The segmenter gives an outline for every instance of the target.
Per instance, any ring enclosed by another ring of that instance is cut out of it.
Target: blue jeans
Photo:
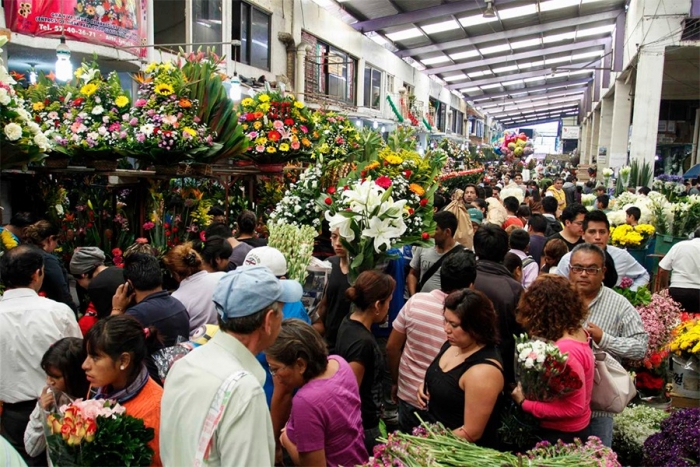
[[[592,417],[589,427],[590,435],[599,437],[604,445],[610,448],[612,444],[613,424],[613,417],[603,416],[601,417]]]
[[[398,408],[399,430],[404,433],[411,434],[413,429],[413,428],[421,426],[421,422],[415,415],[419,415],[425,422],[433,422],[434,420],[427,411],[419,409],[408,403],[400,399],[399,398]]]

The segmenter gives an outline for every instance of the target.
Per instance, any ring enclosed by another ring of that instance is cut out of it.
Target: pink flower
[[[300,129],[302,132],[302,133],[306,134],[308,133],[308,129],[305,125],[301,125],[300,128]]]
[[[134,117],[129,122],[129,123],[131,126],[135,126],[138,125],[138,119]]]
[[[392,184],[392,182],[390,178],[386,176],[381,176],[375,180],[375,184],[381,187],[381,188],[388,189]]]
[[[300,147],[300,142],[298,141],[293,141],[291,144],[291,148],[295,150],[298,150]]]
[[[284,128],[284,124],[283,122],[279,120],[275,120],[273,123],[273,127],[278,130],[282,129]]]
[[[135,243],[140,244],[146,244],[149,242],[147,238],[141,237],[135,239]]]
[[[254,132],[251,132],[247,135],[249,140],[251,140],[251,141],[257,138],[258,136],[258,132],[252,131]]]
[[[619,287],[625,289],[630,288],[633,284],[634,283],[632,279],[628,277],[623,277],[623,278],[620,283]]]
[[[257,145],[255,149],[256,149],[256,151],[261,153],[265,151],[265,146],[263,145]]]
[[[150,222],[150,221],[143,224],[143,229],[147,231],[153,229],[155,226],[154,222]]]
[[[112,132],[119,131],[121,128],[121,124],[117,122],[113,123],[109,126],[109,131]]]
[[[144,99],[137,99],[134,104],[136,108],[137,107],[144,107],[147,103],[148,102]]]
[[[162,118],[162,122],[167,124],[174,125],[176,122],[177,124],[177,117],[173,115],[167,115]]]

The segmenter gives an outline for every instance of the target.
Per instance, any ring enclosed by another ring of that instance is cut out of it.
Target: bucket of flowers
[[[137,74],[134,78],[139,84],[138,96],[129,114],[123,118],[127,124],[126,137],[122,139],[119,145],[120,152],[138,159],[144,167],[152,165],[164,173],[176,173],[180,170],[179,163],[190,159],[197,154],[215,154],[221,150],[222,145],[213,141],[216,136],[201,120],[197,115],[198,101],[190,97],[189,84],[181,68],[170,62],[148,64],[144,74]]]
[[[245,156],[254,162],[261,172],[273,173],[280,172],[287,162],[296,159],[305,159],[309,157],[314,143],[318,138],[309,110],[302,102],[296,100],[293,96],[283,94],[279,92],[266,90],[251,97],[247,97],[242,100],[239,110],[240,115],[239,120],[250,143]]]
[[[700,464],[700,443],[698,443],[698,428],[700,424],[700,407],[675,410],[671,415],[660,423],[661,431],[652,435],[645,440],[643,447],[644,460],[642,465],[655,466],[692,466]]]
[[[630,254],[642,265],[646,263],[647,250],[650,242],[655,233],[655,228],[649,224],[639,224],[633,227],[627,224],[622,224],[615,227],[611,226],[610,241],[614,246],[627,249]]]
[[[51,143],[40,127],[25,108],[26,102],[15,90],[13,86],[16,82],[8,73],[1,58],[0,61],[0,168],[7,168],[21,166],[25,166],[31,162],[38,162],[45,158],[47,152],[51,150]],[[7,42],[7,37],[0,35],[0,48]]]
[[[150,466],[154,451],[148,444],[154,437],[154,429],[145,427],[143,420],[127,415],[124,407],[113,401],[105,400],[78,400],[62,406],[47,416],[46,433],[48,452],[52,463],[57,466],[96,466],[117,465]]]
[[[676,395],[696,399],[700,399],[700,318],[687,319],[674,328],[668,348],[672,354],[673,372],[673,391]]]

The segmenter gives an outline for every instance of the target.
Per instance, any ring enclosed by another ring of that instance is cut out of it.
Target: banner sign
[[[580,127],[578,126],[563,126],[562,129],[562,139],[579,139],[580,131]]]
[[[107,46],[122,47],[147,45],[147,0],[4,0],[6,24],[10,30],[17,33],[35,36],[58,38],[63,35],[72,40]],[[145,56],[145,48],[135,47],[125,50],[134,55]]]

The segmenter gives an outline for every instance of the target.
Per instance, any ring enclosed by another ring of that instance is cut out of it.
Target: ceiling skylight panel
[[[608,25],[580,30],[576,32],[576,38],[586,37],[596,35],[609,33],[613,30],[614,26],[613,24]]]
[[[500,87],[502,85],[499,83],[496,83],[492,84],[482,85],[479,87],[483,90],[491,89]]]
[[[483,71],[479,71],[468,73],[469,78],[476,78],[488,75],[490,75],[493,73],[489,70],[485,70]]]
[[[457,60],[479,56],[480,54],[478,50],[471,50],[469,51],[460,52],[453,54],[449,55],[452,60]]]
[[[559,57],[555,58],[545,59],[544,62],[545,65],[549,65],[559,63],[569,62],[572,58],[568,56],[564,57]]]
[[[517,80],[514,80],[501,83],[503,87],[504,86],[507,86],[520,85],[524,84],[524,81],[521,79]]]
[[[386,34],[386,37],[393,41],[401,41],[407,39],[418,37],[424,35],[419,29],[415,28],[405,30],[399,31],[392,33]]]
[[[470,16],[468,17],[460,18],[459,21],[462,26],[466,28],[472,26],[483,24],[499,20],[497,16],[491,17],[485,17],[480,14],[478,15]]]
[[[505,67],[495,68],[494,67],[493,72],[497,74],[506,72],[518,70],[518,66],[516,65],[510,65]]]
[[[489,47],[481,48],[480,49],[481,54],[486,55],[510,50],[510,46],[506,43],[507,44],[501,44],[494,46]]]
[[[603,55],[604,54],[604,50],[600,50],[596,51],[583,53],[572,55],[572,60],[578,60],[582,59],[599,57]]]
[[[537,4],[535,3],[530,4],[518,7],[497,10],[498,16],[501,20],[525,16],[537,13]]]
[[[465,93],[471,93],[476,91],[480,91],[482,89],[478,87],[470,87],[468,88],[464,88],[460,90]]]
[[[449,31],[452,30],[457,29],[461,26],[454,20],[449,20],[443,22],[421,26],[421,29],[427,34],[433,34],[445,31]]]
[[[565,8],[573,6],[578,6],[581,0],[550,0],[548,1],[540,2],[540,11],[543,12],[551,11]]]
[[[442,55],[444,56],[440,56],[426,59],[421,59],[420,61],[425,65],[431,65],[445,62],[450,61],[449,57]]]
[[[547,44],[550,43],[573,39],[577,36],[575,31],[568,32],[557,34],[546,36],[543,37],[543,43]]]
[[[465,79],[468,77],[464,74],[457,74],[459,75],[444,76],[442,79],[448,82],[453,81],[462,80],[460,79]]]
[[[530,39],[516,42],[511,42],[511,48],[514,49],[524,48],[529,47],[538,46],[542,44],[542,40],[539,38],[532,38],[534,39]]]

